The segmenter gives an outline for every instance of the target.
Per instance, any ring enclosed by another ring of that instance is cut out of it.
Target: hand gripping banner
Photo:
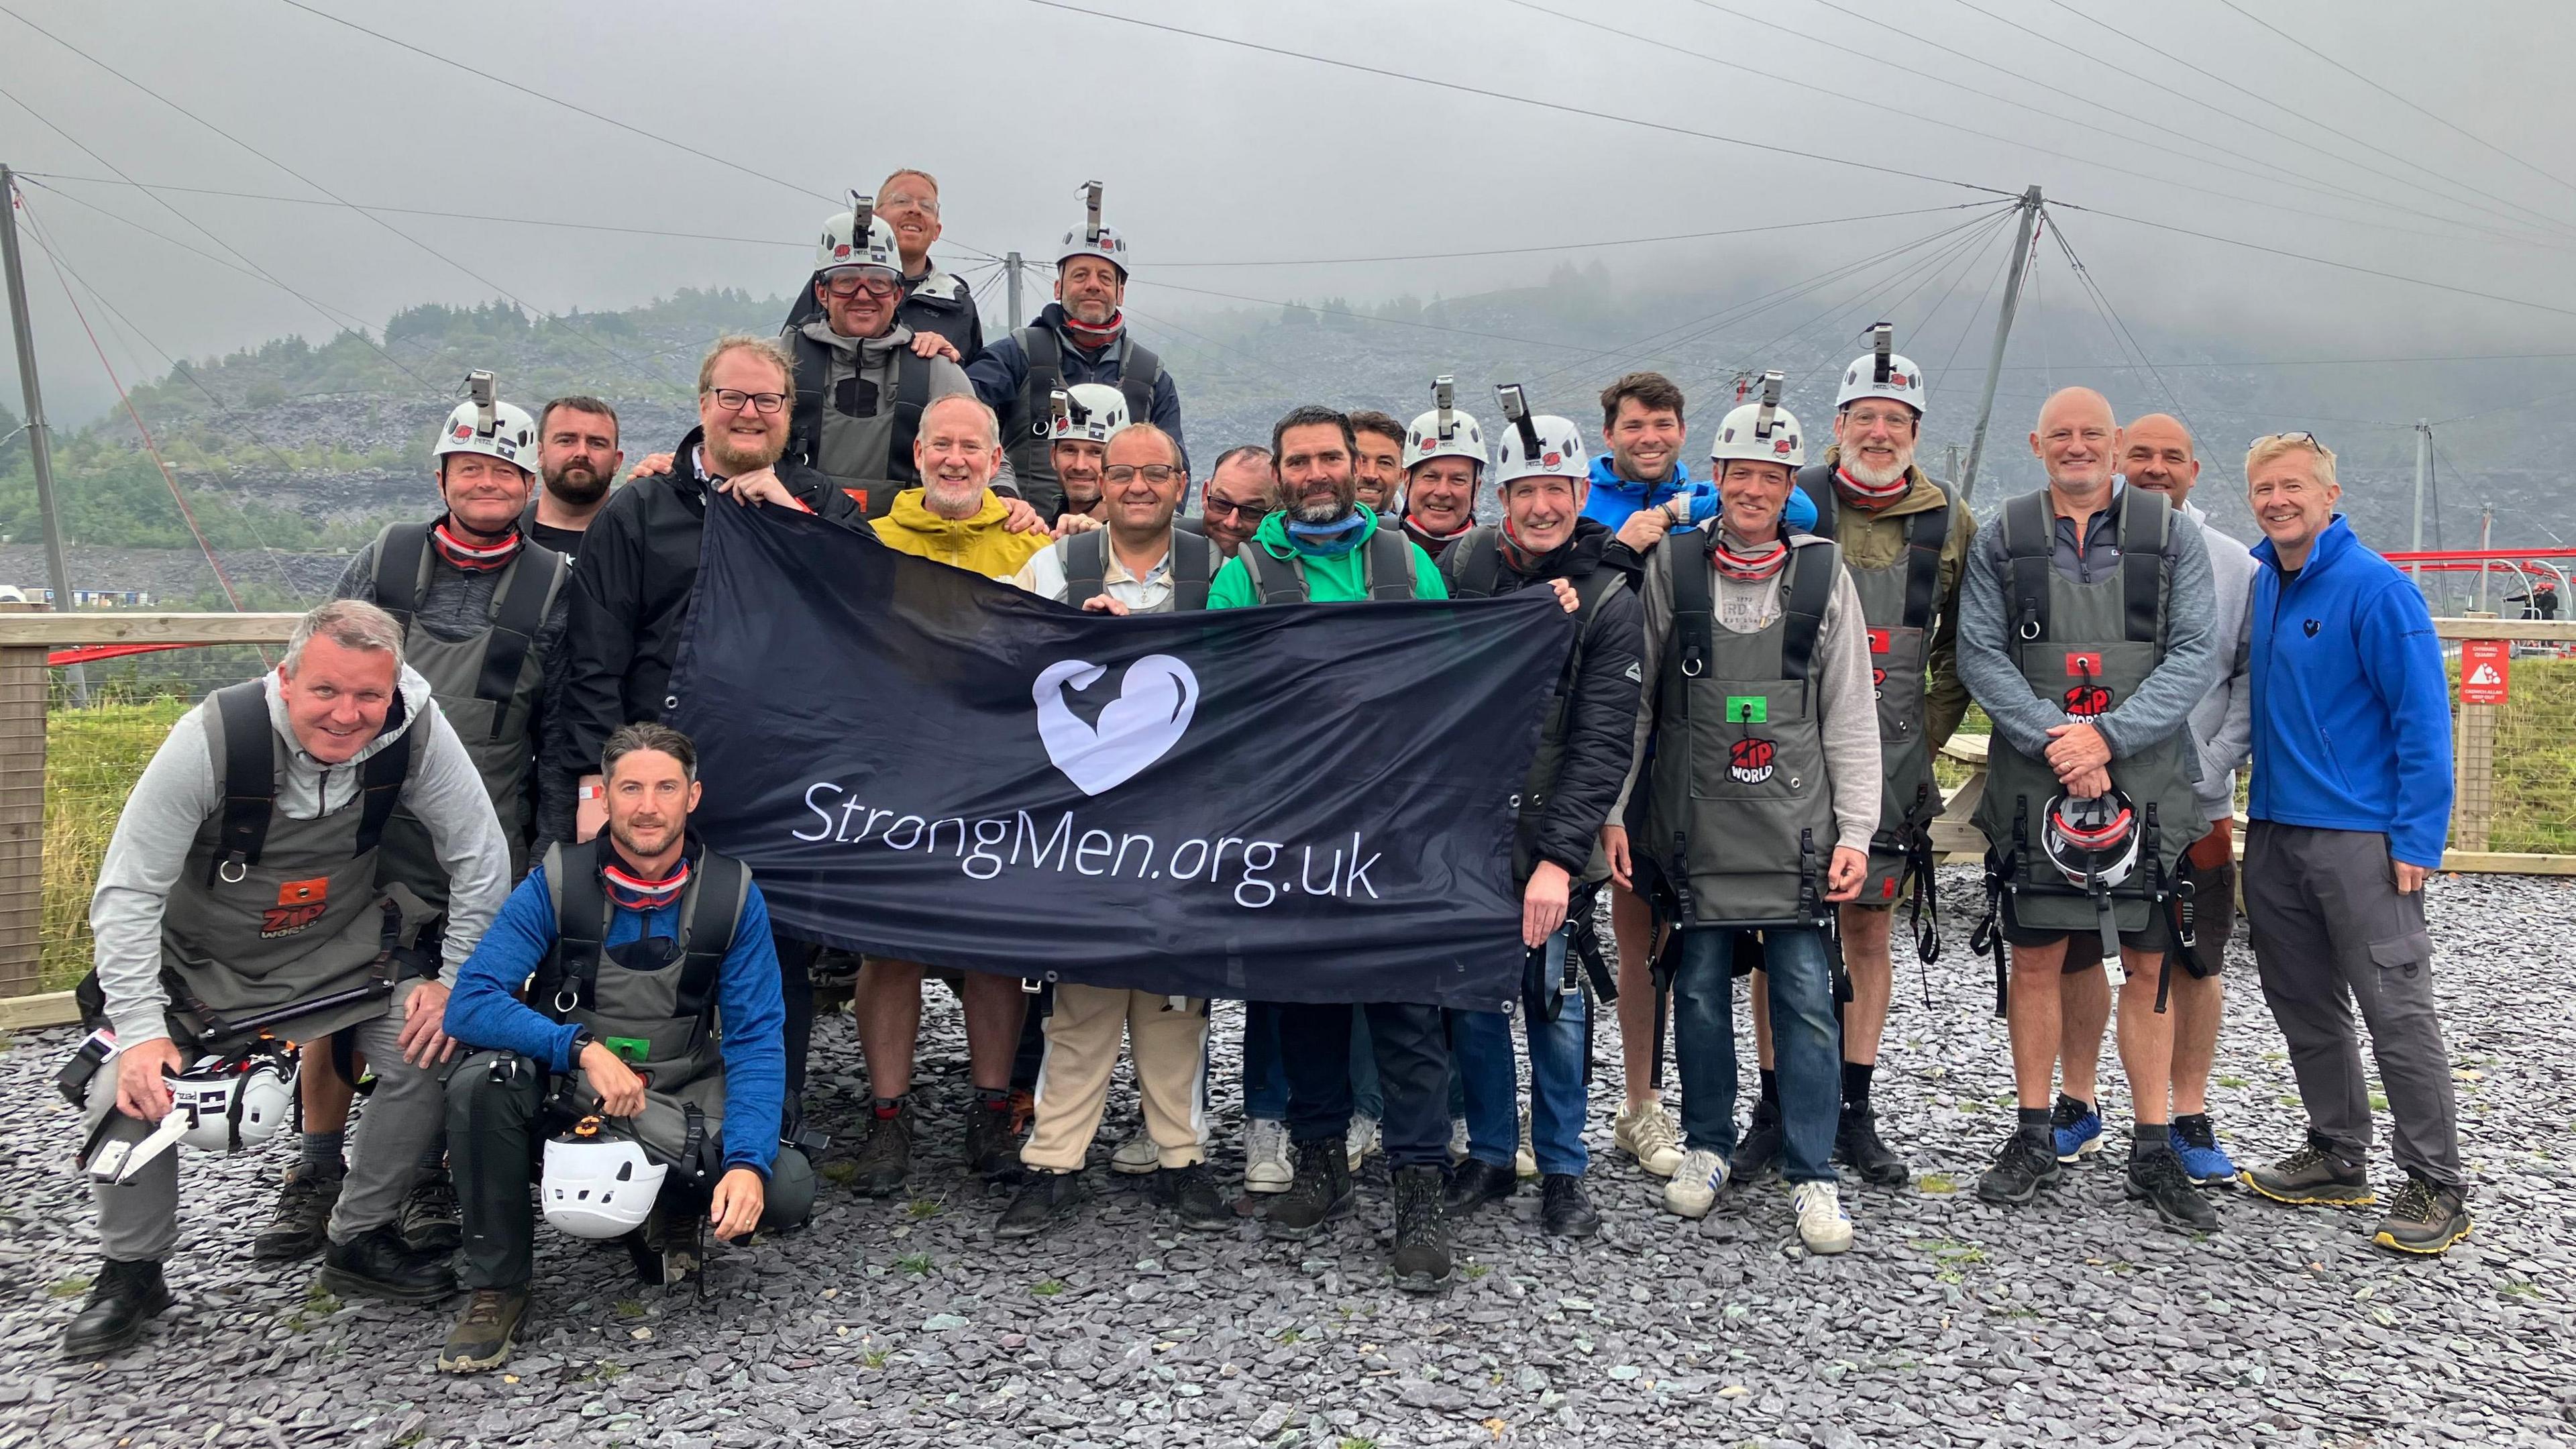
[[[772,509],[746,511],[720,502],[709,509],[692,622],[674,679],[671,722],[696,739],[707,793],[691,828],[749,864],[786,934],[896,960],[1185,995],[1284,1001],[1408,1001],[1499,1011],[1517,997],[1524,959],[1509,855],[1513,811],[1572,629],[1552,591],[1533,588],[1500,600],[1280,607],[1122,618],[1079,612],[958,569],[905,556],[837,525]]]

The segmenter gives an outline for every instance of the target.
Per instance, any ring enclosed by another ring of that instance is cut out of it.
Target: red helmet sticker
[[[1782,436],[1774,440],[1774,453],[1785,454],[1792,452],[1795,440],[1787,436]]]
[[[472,425],[467,423],[458,423],[454,429],[453,436],[460,439],[471,437],[473,430]]]
[[[1888,380],[1890,385],[1899,388],[1904,388],[1910,385],[1907,374],[1900,372],[1891,371]]]
[[[1738,783],[1757,784],[1770,780],[1774,772],[1777,745],[1772,741],[1755,737],[1745,737],[1734,742],[1729,751],[1729,773]]]
[[[1555,466],[1561,463],[1563,455],[1557,451],[1549,451],[1542,456],[1542,466]]]
[[[840,243],[834,249],[833,255],[836,259],[848,257],[853,249],[850,243]]]

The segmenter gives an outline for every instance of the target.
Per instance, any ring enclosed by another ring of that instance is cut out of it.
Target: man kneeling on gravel
[[[765,902],[746,867],[690,838],[685,825],[701,796],[692,741],[663,724],[628,724],[609,736],[601,758],[608,822],[589,842],[554,845],[510,897],[460,977],[447,1017],[452,1035],[482,1050],[459,1065],[447,1088],[449,1144],[465,1232],[460,1279],[474,1295],[442,1348],[438,1366],[450,1372],[484,1372],[505,1362],[528,1309],[533,1247],[529,1184],[543,1135],[545,1216],[574,1236],[624,1239],[646,1281],[667,1283],[698,1270],[702,1230],[728,1240],[800,1224],[811,1210],[815,1184],[803,1149],[780,1142],[785,1078],[785,1012]]]

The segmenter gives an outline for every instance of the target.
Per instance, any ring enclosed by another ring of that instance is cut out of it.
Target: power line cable
[[[1153,270],[1168,268],[1285,267],[1464,259],[1643,245],[1720,238],[1859,222],[1868,222],[1982,207],[1992,204],[1982,201],[1958,204],[1705,231],[1593,241],[1455,251],[1305,259],[1154,261]]]
[[[2073,248],[2061,223],[2052,228],[2052,234],[2075,276],[2111,329],[2115,352],[2119,349],[2123,340],[2170,402],[2185,425],[2196,433],[2197,427],[2178,395],[2157,369],[2153,361]]]

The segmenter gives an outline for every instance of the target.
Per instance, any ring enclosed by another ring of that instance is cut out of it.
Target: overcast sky
[[[989,253],[1044,250],[1080,216],[1079,183],[1096,176],[1135,252],[1137,309],[1182,319],[1223,299],[1460,294],[1535,281],[1560,259],[1601,260],[1624,287],[1697,286],[1713,272],[1777,267],[1783,280],[1953,222],[1930,214],[1732,238],[1471,258],[1316,264],[1331,259],[1589,243],[1952,206],[2039,182],[2050,198],[2132,219],[2064,212],[2064,227],[2121,313],[2277,351],[2576,350],[2576,103],[2563,83],[2576,7],[2545,0],[2440,7],[2385,0],[2232,0],[2367,80],[2264,30],[2225,0],[1689,0],[1256,4],[1072,0],[1074,6],[1345,62],[1341,67],[1022,0],[807,5],[451,0],[435,8],[346,1],[0,0],[0,159],[32,172],[428,210],[519,221],[394,214],[49,179],[29,203],[68,263],[158,348],[194,357],[336,324],[250,269],[374,327],[404,305],[513,296],[540,310],[625,307],[687,285],[783,291],[801,282],[828,199],[910,164],[941,178],[952,269],[982,268]],[[49,402],[62,423],[89,419],[113,398],[41,252],[28,267]],[[2146,221],[2540,305],[2484,300],[2150,228]],[[723,159],[713,161],[441,63],[440,56]],[[564,221],[738,239],[710,241],[520,224]],[[29,28],[40,27],[199,118],[195,120]],[[413,53],[312,12],[338,16],[429,52]]]

